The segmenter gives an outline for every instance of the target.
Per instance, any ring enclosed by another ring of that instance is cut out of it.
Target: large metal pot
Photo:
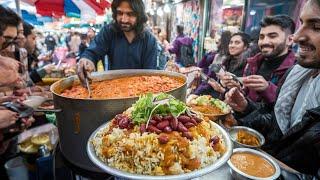
[[[86,152],[86,147],[87,141],[92,132],[98,128],[102,124],[112,119],[117,114],[122,112],[131,106],[138,98],[108,99],[101,100],[91,99],[76,99],[60,96],[61,92],[66,89],[71,87],[75,83],[79,82],[78,78],[75,76],[74,76],[61,80],[53,84],[50,89],[53,94],[54,105],[56,109],[61,109],[62,111],[57,113],[57,123],[59,134],[61,151],[68,161],[82,168],[90,171],[101,172],[89,159]],[[102,73],[93,74],[93,81],[99,81],[136,75],[162,75],[178,77],[184,80],[184,84],[168,93],[185,102],[186,94],[186,77],[181,74],[172,72],[157,70],[113,70]]]

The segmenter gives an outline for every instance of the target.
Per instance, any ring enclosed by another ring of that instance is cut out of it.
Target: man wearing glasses
[[[13,44],[17,36],[17,28],[21,20],[17,14],[11,10],[0,6],[0,50],[2,50]],[[9,85],[18,81],[19,79],[18,68],[19,70],[19,62],[13,59],[7,57],[1,56],[0,57],[0,87]]]

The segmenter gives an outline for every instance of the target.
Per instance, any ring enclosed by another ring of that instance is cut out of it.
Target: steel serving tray
[[[93,146],[91,142],[91,140],[95,137],[98,132],[106,126],[108,122],[102,125],[92,133],[88,141],[87,146],[87,151],[89,159],[97,166],[107,173],[118,177],[131,179],[148,180],[164,180],[162,179],[171,180],[175,180],[190,179],[203,176],[217,169],[226,163],[229,159],[232,153],[233,147],[232,141],[231,140],[227,132],[221,127],[217,124],[213,122],[215,126],[220,132],[221,133],[226,145],[226,152],[216,161],[212,164],[204,168],[187,173],[183,174],[173,175],[169,175],[157,176],[137,174],[130,173],[116,169],[107,165],[97,157]]]

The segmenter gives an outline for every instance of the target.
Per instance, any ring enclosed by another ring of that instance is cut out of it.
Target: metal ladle
[[[88,91],[88,97],[89,99],[92,98],[90,85],[88,77],[88,72],[83,69],[85,81],[85,85]]]

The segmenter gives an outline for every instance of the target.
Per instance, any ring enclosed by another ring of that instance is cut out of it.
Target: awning
[[[65,16],[64,5],[64,0],[37,0],[35,3],[36,9],[38,14],[43,15],[41,16],[45,16],[62,17],[64,14]]]
[[[43,25],[44,23],[38,20],[35,14],[31,14],[29,13],[25,10],[21,10],[21,13],[24,21],[30,24],[35,25]]]

